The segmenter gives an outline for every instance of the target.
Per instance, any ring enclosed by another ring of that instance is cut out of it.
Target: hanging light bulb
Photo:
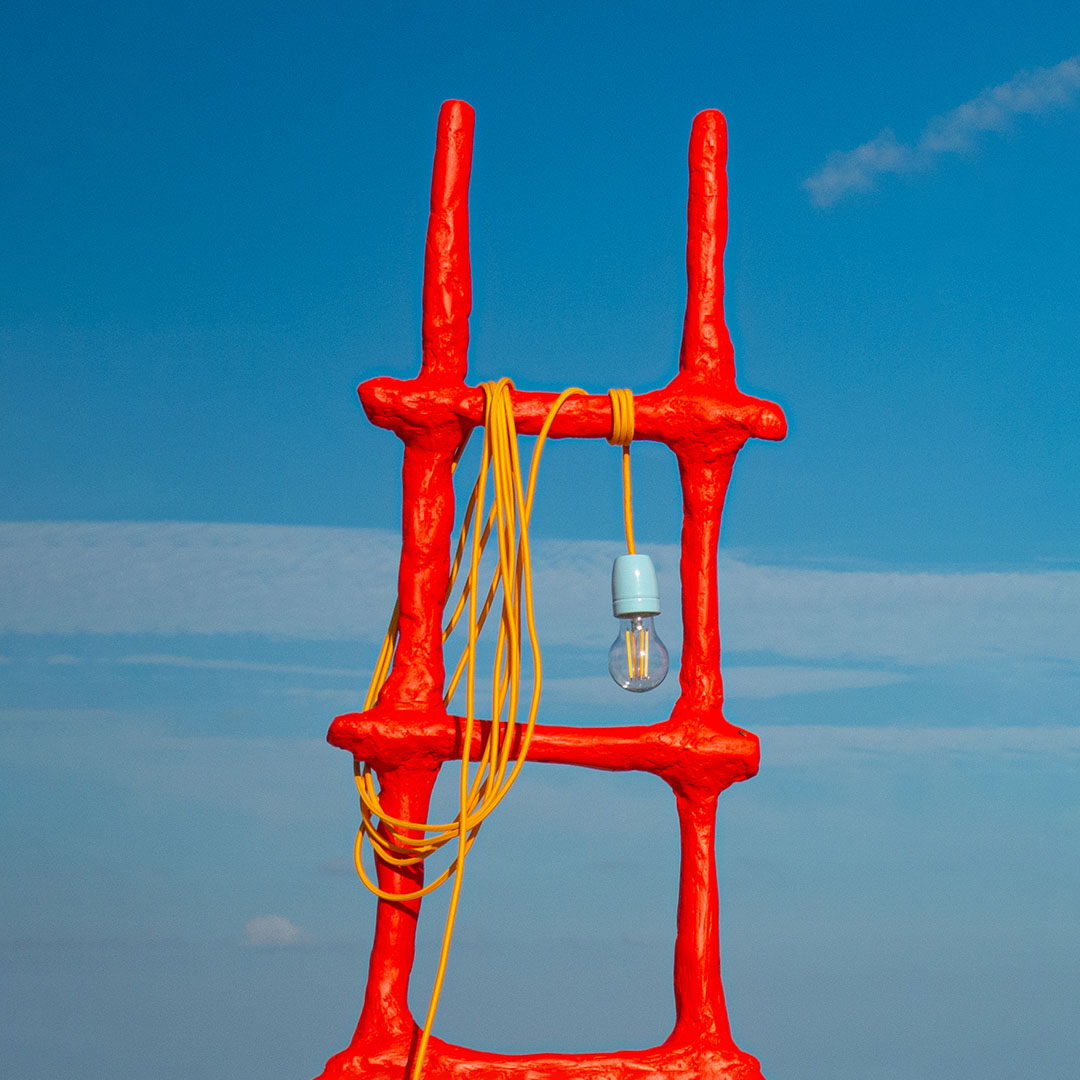
[[[669,669],[668,649],[656,634],[653,617],[660,613],[657,579],[652,561],[647,555],[627,554],[616,558],[612,573],[613,612],[619,620],[619,632],[608,654],[608,667],[613,680],[624,689],[634,692],[643,692],[653,689],[663,681]]]

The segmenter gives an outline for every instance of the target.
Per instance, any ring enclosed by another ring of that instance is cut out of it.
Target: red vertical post
[[[454,417],[425,409],[420,417],[401,420],[394,428],[405,443],[402,473],[402,549],[398,575],[399,635],[393,666],[378,700],[378,708],[415,710],[445,720],[442,621],[449,574],[454,505],[451,464],[463,430]],[[463,389],[467,366],[471,296],[468,225],[468,190],[472,158],[474,114],[468,103],[450,100],[443,105],[438,124],[424,267],[421,371],[416,386]],[[412,1034],[414,1024],[408,1004],[408,988],[413,965],[420,899],[397,902],[379,899],[363,1009],[353,1042]],[[389,814],[410,821],[427,821],[431,792],[441,764],[437,760],[421,759],[415,762],[377,770],[381,803]],[[389,893],[409,893],[424,885],[423,864],[399,870],[379,860],[376,869],[379,886]]]
[[[421,900],[393,902],[380,899],[377,906],[374,936],[362,1010],[353,1041],[374,1043],[411,1037],[414,1024],[408,1002],[408,991],[415,955],[416,930],[421,906]],[[438,774],[438,764],[427,763],[378,772],[381,802],[388,813],[408,821],[423,821],[427,818],[431,792]],[[376,867],[379,888],[391,893],[407,893],[422,887],[424,880],[423,864],[399,870],[379,860]]]
[[[724,317],[723,258],[727,235],[727,130],[723,115],[714,109],[699,113],[693,124],[688,155],[689,187],[687,218],[687,298],[678,381],[688,385],[689,390],[711,398],[735,389],[733,349]],[[684,704],[696,708],[719,709],[723,700],[718,623],[717,553],[721,514],[735,454],[718,447],[691,429],[673,446],[679,463],[684,509],[681,561],[682,605],[684,632],[680,679]]]
[[[719,110],[706,110],[697,115],[693,123],[688,155],[689,176],[687,260],[688,291],[679,370],[708,376],[715,386],[734,386],[734,354],[724,315],[724,290],[723,257],[728,232],[726,163],[728,144],[726,122]]]
[[[471,172],[474,129],[474,110],[464,101],[446,101],[440,111],[431,193],[431,201],[426,244],[423,292],[422,372],[463,382],[467,373],[467,354],[472,296],[468,224],[468,191]]]
[[[731,459],[711,458],[706,447],[686,443],[675,447],[683,495],[683,522],[680,567],[682,596],[683,640],[680,676],[681,694],[678,709],[720,710],[723,700],[723,685],[720,663],[717,554],[722,510],[732,466]]]
[[[701,1035],[729,1043],[730,1033],[720,974],[718,892],[715,855],[715,828],[717,794],[696,790],[685,791],[675,787],[680,833],[681,857],[674,966],[676,1022],[672,1040],[689,1043]]]
[[[718,618],[717,552],[722,509],[734,457],[691,429],[673,445],[679,466],[684,508],[680,573],[682,589],[683,649],[680,673],[681,695],[675,712],[693,726],[714,727],[724,722],[720,711],[723,699]],[[678,381],[690,382],[703,398],[734,389],[733,355],[723,311],[723,258],[727,232],[726,127],[722,114],[712,109],[696,116],[690,140],[687,251],[688,291]],[[716,798],[720,790],[675,786],[682,849],[674,967],[677,1033],[689,1029],[730,1042],[720,971],[715,840]]]
[[[445,675],[441,643],[443,610],[449,574],[451,537],[454,515],[452,459],[464,431],[449,410],[426,410],[411,423],[403,420],[394,427],[405,443],[402,474],[403,490],[402,546],[398,582],[400,636],[392,670],[379,699],[383,703],[441,709]],[[471,299],[468,222],[468,192],[473,148],[474,112],[466,102],[448,100],[441,109],[438,125],[424,266],[421,373],[415,383],[426,388],[463,388],[466,373]]]

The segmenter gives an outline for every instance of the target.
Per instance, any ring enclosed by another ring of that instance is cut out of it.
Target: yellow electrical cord
[[[622,468],[624,523],[628,555],[636,554],[633,530],[632,495],[630,460],[630,445],[634,436],[634,403],[632,390],[613,388],[608,391],[612,409],[612,430],[607,440],[611,445],[622,445],[621,464]],[[628,628],[625,632],[627,656],[627,671],[629,679],[647,679],[650,647],[648,630],[632,631]]]
[[[630,445],[634,436],[634,404],[632,391],[628,389],[610,389],[608,393],[611,401],[612,413],[612,430],[607,440],[611,445],[622,445],[622,467],[624,524],[628,554],[636,554],[633,530],[632,497],[630,461]]]
[[[525,762],[537,718],[542,680],[542,664],[534,620],[528,530],[540,457],[552,423],[567,397],[585,392],[577,387],[564,390],[553,403],[538,434],[526,485],[523,489],[509,379],[485,384],[485,435],[479,474],[467,505],[451,569],[447,601],[451,595],[469,537],[470,558],[467,579],[443,632],[444,643],[468,608],[466,647],[448,684],[443,701],[448,705],[464,673],[466,680],[466,711],[459,785],[459,812],[453,822],[431,824],[405,821],[383,811],[371,766],[353,762],[363,820],[353,849],[357,872],[370,891],[387,900],[414,900],[429,894],[453,876],[453,885],[434,986],[411,1070],[412,1080],[419,1080],[445,973],[460,892],[465,858],[481,824],[507,794]],[[476,722],[475,701],[476,649],[478,637],[501,589],[502,599],[495,651],[490,728],[471,782],[469,776],[471,744]],[[380,860],[397,867],[415,866],[453,839],[458,840],[455,861],[434,880],[412,892],[390,893],[380,888],[363,867],[362,852],[365,838]],[[512,765],[509,759],[516,730],[521,672],[521,617],[524,613],[533,667],[533,684],[526,724]],[[389,672],[396,642],[399,608],[395,607],[365,702],[365,711],[373,706]],[[480,560],[493,530],[497,538],[498,562],[482,605],[478,605]],[[484,515],[489,469],[492,477],[492,506]]]
[[[410,1080],[418,1080],[429,1041],[449,955],[465,859],[482,822],[505,797],[525,762],[538,714],[543,668],[534,622],[528,529],[541,453],[553,421],[566,399],[585,392],[577,387],[565,389],[553,403],[538,434],[529,469],[528,483],[523,490],[509,379],[481,385],[485,395],[484,442],[479,474],[468,501],[451,567],[447,598],[449,602],[469,540],[470,560],[467,578],[442,634],[445,643],[468,607],[468,641],[445,690],[444,703],[449,704],[464,673],[466,680],[466,712],[459,786],[459,813],[453,822],[431,824],[406,821],[383,810],[370,764],[354,762],[354,775],[361,805],[362,822],[354,847],[354,861],[360,878],[372,893],[389,901],[417,900],[454,878],[437,971],[426,1017],[414,1057]],[[476,643],[501,588],[502,596],[493,675],[491,723],[472,781],[469,777],[471,743],[475,725]],[[417,890],[397,894],[382,889],[365,870],[361,856],[366,839],[379,860],[397,867],[416,866],[455,838],[458,846],[454,862],[435,879]],[[634,404],[631,390],[611,389],[612,431],[607,441],[622,448],[624,522],[628,553],[634,554],[629,446],[634,434]],[[512,766],[510,756],[517,723],[521,669],[521,616],[524,611],[533,665],[533,685],[526,725]],[[398,634],[399,605],[395,605],[365,700],[364,710],[372,709],[389,673]],[[493,530],[497,539],[498,563],[478,611],[479,565]],[[489,469],[492,475],[493,503],[484,516]],[[464,450],[464,442],[453,458],[454,470]]]

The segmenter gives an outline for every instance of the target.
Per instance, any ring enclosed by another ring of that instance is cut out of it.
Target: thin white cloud
[[[0,631],[34,634],[251,634],[284,639],[378,641],[393,603],[398,539],[385,530],[245,525],[149,523],[10,523],[0,525]],[[941,665],[971,661],[1080,663],[1080,572],[1068,570],[963,573],[829,570],[763,565],[725,556],[721,560],[721,628],[727,655],[758,652],[832,670]],[[608,588],[613,544],[600,542],[538,541],[533,546],[538,629],[545,648],[605,649],[614,635]],[[657,626],[673,652],[679,648],[677,546],[651,546],[666,607]],[[241,659],[208,659],[165,653],[128,655],[128,662],[243,670],[281,670]],[[770,679],[779,687],[797,679],[835,680],[847,676],[776,671],[733,677],[732,691],[751,696]],[[354,677],[354,669],[309,669],[292,673]],[[885,679],[882,674],[849,678]]]
[[[729,664],[724,666],[724,687],[726,700],[764,699],[792,695],[891,685],[906,680],[907,674],[877,669],[802,665],[747,665]],[[543,686],[544,707],[557,706],[571,707],[594,706],[610,717],[614,707],[619,715],[613,722],[649,722],[669,713],[678,693],[677,674],[673,672],[657,691],[649,694],[629,695],[619,689],[605,673],[593,676],[545,679]],[[490,695],[490,680],[477,684],[483,701]]]
[[[908,677],[901,673],[872,669],[777,665],[742,666],[729,664],[724,671],[725,696],[730,699],[767,698],[798,694],[884,686],[902,682]]]
[[[287,822],[324,820],[339,810],[337,783],[351,775],[347,755],[328,746],[321,736],[321,720],[309,738],[279,736],[183,735],[170,733],[162,719],[154,714],[104,709],[32,709],[0,708],[0,763],[40,769],[50,777],[62,772],[75,776],[87,769],[152,802],[175,801],[215,808],[271,826]]]
[[[1052,67],[1020,71],[1006,82],[984,90],[974,98],[929,121],[916,141],[912,144],[900,143],[888,128],[872,140],[851,150],[831,154],[822,168],[803,182],[813,202],[820,206],[832,205],[851,192],[872,190],[878,176],[890,173],[909,173],[930,168],[941,154],[967,152],[974,147],[977,137],[987,132],[1001,132],[1008,129],[1014,117],[1042,113],[1071,106],[1080,94],[1080,55],[1075,55]]]
[[[0,630],[28,633],[260,634],[293,638],[379,640],[392,607],[398,545],[391,531],[380,530],[190,523],[0,523]]]
[[[322,861],[319,868],[323,873],[330,875],[341,875],[352,876],[356,872],[353,860],[344,858],[330,858]]]
[[[244,944],[251,947],[272,947],[301,945],[311,943],[312,938],[309,933],[296,926],[285,917],[270,914],[249,919],[244,926],[242,939]]]
[[[119,658],[118,663],[127,665],[162,666],[196,669],[228,671],[247,671],[267,673],[294,674],[335,677],[368,677],[370,673],[360,669],[346,668],[330,668],[300,665],[277,664],[226,658],[218,659],[169,654],[135,654]],[[74,657],[65,662],[76,663],[81,661]],[[49,662],[59,662],[54,657]]]
[[[726,665],[724,672],[725,694],[729,700],[754,699],[890,685],[907,679],[905,674],[877,669],[799,665]],[[673,676],[658,695],[626,695],[615,686],[607,675],[545,678],[543,685],[543,709],[597,707],[609,711],[617,705],[621,722],[646,722],[671,709],[677,694],[677,680]],[[273,664],[230,659],[212,660],[180,656],[150,654],[120,658],[120,664],[158,665],[226,671],[249,671],[274,674],[294,673],[316,676],[370,678],[369,671]],[[365,687],[288,686],[263,690],[268,694],[330,702],[344,709],[359,710]],[[475,682],[478,700],[486,705],[491,695],[492,679],[480,675]],[[450,706],[454,711],[463,712],[466,704],[463,682]],[[525,682],[525,694],[531,690],[531,683]],[[528,706],[525,697],[521,708]]]
[[[286,687],[276,691],[264,691],[268,693],[275,693],[282,696],[330,703],[343,711],[359,711],[362,707],[366,687],[362,689],[354,687],[350,689],[335,688]]]
[[[726,558],[722,564],[724,628],[728,649],[768,651],[803,660],[878,660],[904,665],[933,666],[972,661],[1011,662],[1041,660],[1080,661],[1080,573],[1072,571],[945,573],[882,571],[842,571],[756,565]]]
[[[937,758],[947,755],[1011,758],[1027,755],[1071,759],[1080,755],[1080,727],[1067,725],[914,727],[910,726],[776,725],[759,728],[763,761],[771,765],[798,765],[895,756]]]

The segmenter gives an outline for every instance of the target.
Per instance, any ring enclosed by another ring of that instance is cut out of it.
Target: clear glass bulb
[[[620,630],[608,653],[608,667],[613,680],[624,689],[634,692],[644,692],[655,688],[662,682],[669,670],[669,657],[667,649],[655,631],[653,615],[629,615],[618,619]]]

